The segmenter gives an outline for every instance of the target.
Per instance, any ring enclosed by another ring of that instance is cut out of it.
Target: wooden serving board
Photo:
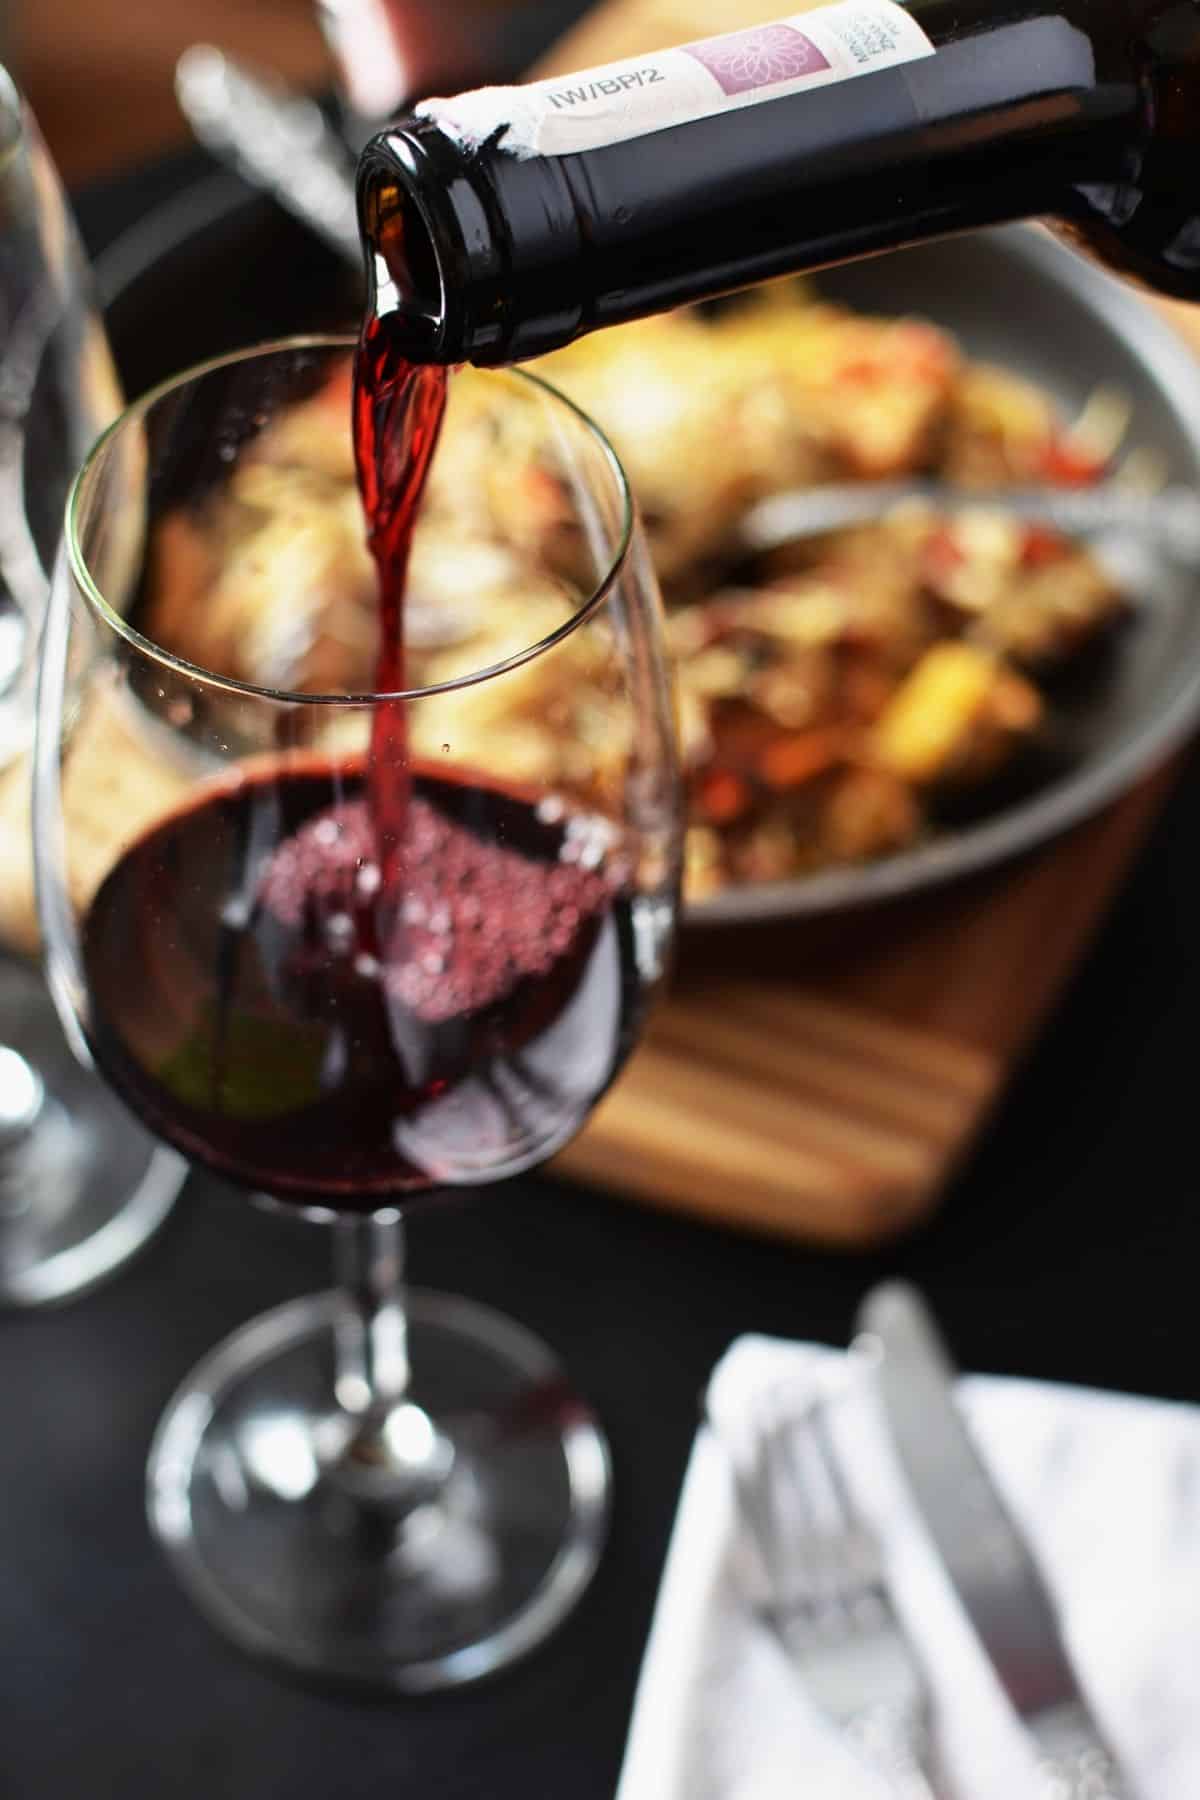
[[[1173,764],[1063,843],[983,881],[845,925],[775,927],[736,947],[685,948],[675,991],[661,1006],[629,1069],[558,1165],[569,1176],[718,1221],[847,1248],[872,1246],[906,1230],[930,1213],[1089,940],[1169,789]],[[723,955],[752,966],[719,972]]]
[[[930,1213],[1085,948],[1169,789],[1174,765],[1148,780],[1101,817],[1034,857],[965,886],[850,922],[798,923],[687,943],[673,995],[662,1005],[628,1071],[558,1166],[571,1177],[714,1220],[841,1247],[868,1247],[910,1228]],[[534,73],[564,72],[780,16],[782,0],[606,0]],[[1200,315],[1178,306],[1166,309],[1200,348]]]

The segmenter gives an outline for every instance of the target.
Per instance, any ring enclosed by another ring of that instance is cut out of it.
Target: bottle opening
[[[445,315],[445,293],[440,264],[428,225],[408,190],[377,162],[364,158],[359,187],[360,227],[364,242],[372,311],[392,317],[406,352],[415,360],[437,360],[437,343]]]

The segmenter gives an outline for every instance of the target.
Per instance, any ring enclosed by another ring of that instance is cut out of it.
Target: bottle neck
[[[1084,0],[916,0],[909,11],[930,49],[854,80],[825,72],[816,86],[575,151],[518,156],[493,139],[465,147],[431,117],[404,121],[368,147],[360,181],[364,227],[377,246],[401,219],[408,262],[396,284],[378,255],[380,305],[404,305],[412,322],[413,354],[434,361],[508,362],[550,350],[586,331],[795,271],[843,261],[918,240],[1039,213],[1085,218],[1101,196],[1116,206],[1138,173],[1147,98],[1144,67],[1127,7]]]

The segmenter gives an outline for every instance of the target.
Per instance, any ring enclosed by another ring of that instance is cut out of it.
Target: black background
[[[544,1179],[528,1179],[417,1218],[411,1232],[415,1278],[507,1309],[557,1347],[608,1426],[616,1462],[615,1517],[601,1574],[572,1620],[540,1654],[488,1685],[433,1700],[364,1702],[307,1691],[242,1659],[196,1616],[151,1545],[141,1509],[143,1460],[157,1416],[187,1370],[225,1334],[268,1306],[325,1284],[328,1246],[320,1230],[256,1212],[208,1180],[194,1177],[167,1227],[139,1261],[96,1294],[57,1312],[0,1321],[0,1793],[24,1797],[171,1793],[183,1800],[326,1800],[397,1794],[611,1800],[638,1667],[702,1384],[725,1345],[747,1328],[844,1342],[862,1291],[884,1273],[904,1272],[924,1285],[966,1365],[1188,1398],[1200,1391],[1195,1292],[1200,1244],[1196,1213],[1193,1035],[1200,1002],[1199,763],[1193,757],[1103,934],[933,1224],[888,1253],[858,1259],[816,1254],[691,1224]],[[81,221],[94,248],[128,225],[152,197],[150,181],[130,181],[81,197]],[[149,178],[164,192],[192,170],[186,160]]]

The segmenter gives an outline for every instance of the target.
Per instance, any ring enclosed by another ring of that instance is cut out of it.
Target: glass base
[[[180,1579],[209,1619],[240,1646],[309,1675],[397,1691],[421,1692],[458,1686],[496,1671],[539,1644],[569,1612],[595,1571],[606,1530],[609,1481],[608,1448],[591,1412],[568,1388],[559,1362],[539,1340],[507,1318],[463,1298],[415,1290],[407,1298],[411,1406],[400,1409],[427,1434],[430,1420],[451,1472],[403,1515],[370,1496],[370,1483],[354,1483],[327,1451],[346,1437],[332,1397],[338,1297],[331,1293],[284,1305],[236,1332],[196,1369],[172,1401],[155,1437],[148,1472],[149,1518]]]
[[[156,1145],[93,1074],[77,1061],[63,1036],[45,987],[32,967],[0,959],[0,1037],[17,1052],[42,1090],[28,1127],[0,1145],[0,1305],[29,1307],[63,1301],[88,1289],[124,1264],[154,1233],[165,1218],[186,1173],[185,1165],[172,1153]]]

